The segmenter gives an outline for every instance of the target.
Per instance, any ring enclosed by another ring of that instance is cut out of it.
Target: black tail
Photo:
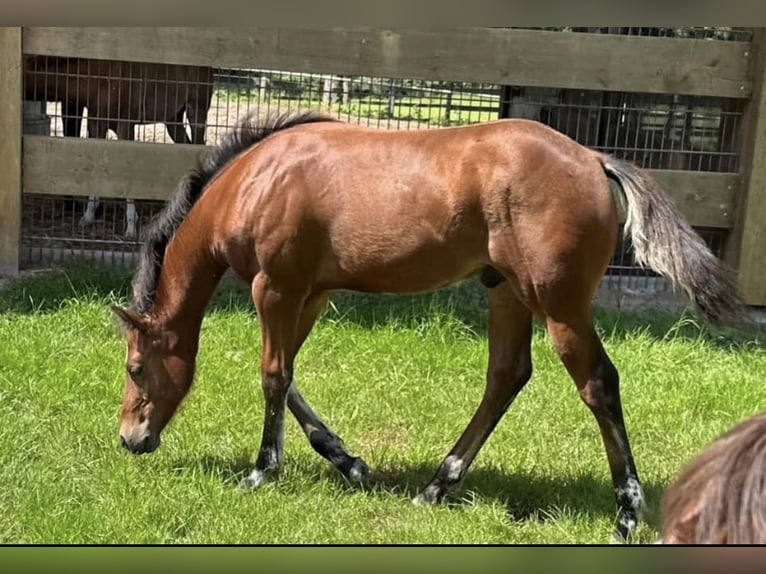
[[[714,325],[739,316],[742,310],[734,275],[710,250],[682,215],[655,179],[646,172],[629,163],[598,154],[606,175],[620,185],[627,202],[626,234],[630,232],[636,260],[639,265],[647,266],[671,281],[674,287],[683,289],[704,317]]]

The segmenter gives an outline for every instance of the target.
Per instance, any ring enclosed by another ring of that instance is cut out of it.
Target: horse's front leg
[[[260,448],[255,467],[249,476],[243,481],[242,486],[248,488],[257,488],[265,481],[278,475],[283,461],[284,423],[286,402],[293,375],[293,363],[296,345],[299,317],[306,294],[283,290],[274,286],[267,276],[261,273],[254,280],[252,286],[252,296],[259,315],[262,338],[262,347],[261,378],[265,402],[264,409],[264,422]]]
[[[79,221],[79,226],[87,226],[93,224],[95,221],[96,216],[96,212],[100,204],[100,199],[96,196],[89,196],[88,199],[85,211]]]
[[[134,200],[132,199],[126,199],[126,226],[124,236],[128,239],[133,239],[137,237],[137,227],[138,217]]]

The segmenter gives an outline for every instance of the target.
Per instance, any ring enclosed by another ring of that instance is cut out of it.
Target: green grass
[[[292,418],[286,426],[286,462],[280,481],[251,494],[238,491],[235,482],[250,470],[260,438],[262,402],[258,378],[259,330],[245,287],[227,283],[219,289],[203,326],[198,377],[191,394],[164,435],[164,444],[153,456],[133,457],[118,446],[117,423],[123,380],[124,345],[108,311],[108,302],[126,300],[130,277],[126,272],[75,265],[59,272],[31,277],[10,286],[0,296],[0,543],[606,543],[610,539],[615,511],[603,446],[595,424],[540,329],[534,334],[534,378],[509,410],[449,503],[433,508],[416,507],[409,501],[428,480],[466,425],[481,396],[486,357],[484,293],[473,282],[428,296],[406,297],[339,295],[320,321],[297,361],[297,378],[304,396],[344,439],[352,452],[364,457],[373,470],[373,486],[365,492],[351,487],[312,450]],[[766,358],[759,332],[711,333],[672,317],[602,313],[597,318],[608,350],[621,373],[627,424],[650,507],[637,541],[650,542],[656,535],[660,495],[672,477],[699,448],[738,421],[766,408]]]

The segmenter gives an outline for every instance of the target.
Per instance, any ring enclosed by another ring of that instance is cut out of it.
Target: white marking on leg
[[[627,498],[632,508],[634,508],[638,512],[643,508],[644,502],[644,496],[642,488],[639,482],[633,477],[628,477],[624,486],[617,488],[617,495],[623,497]]]
[[[462,459],[454,455],[450,455],[445,460],[443,464],[446,471],[446,479],[452,482],[459,480],[464,466]]]
[[[366,477],[366,475],[361,468],[358,468],[357,466],[353,466],[349,471],[349,479],[350,479],[356,482],[362,482]]]
[[[254,489],[259,487],[264,482],[266,478],[266,474],[262,471],[255,468],[244,482],[245,487]]]
[[[625,472],[628,477],[624,485],[615,489],[618,497],[626,497],[633,509],[635,509],[638,516],[643,508],[644,502],[644,496],[642,488],[636,477],[630,476],[630,470],[626,467]],[[622,439],[620,434],[614,425],[610,425],[611,432],[614,440],[621,452],[626,453],[627,447]]]
[[[84,213],[79,222],[83,226],[92,224],[95,220],[95,214],[100,202],[98,197],[93,196],[89,196],[87,205]]]
[[[130,238],[136,238],[136,227],[138,218],[137,215],[134,201],[128,198],[126,208],[126,226],[125,237]]]

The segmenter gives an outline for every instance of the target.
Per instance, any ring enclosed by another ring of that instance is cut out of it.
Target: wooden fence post
[[[727,244],[725,258],[730,265],[738,270],[739,286],[744,302],[749,305],[758,306],[766,305],[766,28],[754,28],[753,32],[752,45],[749,56],[752,60],[752,98],[747,102],[741,124],[741,183],[735,227]]]
[[[0,225],[0,276],[18,276],[19,262],[21,223],[21,196],[22,190],[21,171],[22,149],[22,60],[21,27],[0,27]]]

